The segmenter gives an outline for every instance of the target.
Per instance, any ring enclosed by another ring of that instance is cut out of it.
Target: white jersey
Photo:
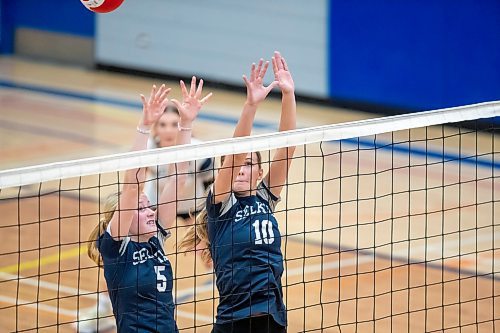
[[[208,159],[193,161],[189,163],[188,176],[182,189],[179,188],[177,210],[177,214],[186,214],[195,211],[197,206],[205,204],[205,196],[206,184],[212,182],[214,177],[214,160],[209,158]],[[168,175],[169,169],[169,165],[163,165],[155,167],[148,168],[148,175],[144,190],[152,205],[157,205],[159,196],[163,190],[162,181]],[[148,142],[148,149],[159,148],[151,137]],[[200,143],[201,141],[193,138],[191,143]]]

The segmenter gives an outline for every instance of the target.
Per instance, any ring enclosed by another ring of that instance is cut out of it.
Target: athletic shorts
[[[235,321],[230,323],[218,324],[214,324],[213,328],[212,333],[286,333],[286,328],[276,323],[271,315],[260,316],[252,317]]]

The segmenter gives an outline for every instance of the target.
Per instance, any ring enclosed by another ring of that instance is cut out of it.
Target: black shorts
[[[260,316],[252,317],[235,321],[230,323],[218,324],[214,324],[213,328],[212,333],[286,333],[286,328],[276,323],[271,315]]]

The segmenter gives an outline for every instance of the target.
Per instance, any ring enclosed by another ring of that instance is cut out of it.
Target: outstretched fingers
[[[277,80],[278,76],[278,72],[279,70],[277,64],[276,58],[273,55],[272,59],[272,63],[274,75],[276,80]]]
[[[243,75],[242,78],[246,86],[249,87],[250,83],[247,77],[245,76],[247,75]]]
[[[279,85],[279,82],[277,81],[273,81],[269,86],[265,88],[266,90],[266,95],[270,93],[273,89]]]
[[[282,61],[282,57],[280,53],[281,52],[275,51],[274,53],[274,57],[276,61],[277,69],[279,70],[284,69],[283,63]]]
[[[169,102],[169,100],[167,97],[171,90],[171,88],[167,88],[162,94],[160,97],[161,108],[160,110],[162,114],[164,110],[165,109]]]
[[[256,70],[256,78],[262,77],[260,76],[262,68],[262,67],[264,60],[261,58],[259,61],[258,66]]]
[[[143,108],[144,107],[146,106],[148,102],[143,94],[140,94],[140,97],[143,104]]]
[[[188,91],[186,86],[182,80],[180,81],[181,89],[183,97],[182,101],[174,99],[170,100],[177,108],[182,116],[193,120],[196,116],[199,111],[202,104],[208,101],[212,94],[211,93],[201,99],[203,91],[204,83],[203,79],[200,79],[197,86],[197,80],[196,76],[192,76],[191,83],[189,91]]]
[[[195,97],[196,89],[196,78],[197,77],[193,76],[191,81],[191,85],[189,93],[190,98],[191,97]]]
[[[166,98],[169,93],[170,93],[171,89],[172,88],[166,88],[165,85],[162,85],[162,88],[160,90],[159,100],[163,102]]]
[[[143,125],[148,126],[152,124],[160,117],[163,112],[169,101],[167,97],[171,89],[166,87],[163,83],[158,89],[156,85],[152,86],[151,92],[148,99],[142,93],[140,96],[143,106],[143,113],[142,120]]]
[[[151,92],[149,97],[148,104],[151,104],[153,100],[156,93],[156,85],[153,85],[152,88]]]
[[[201,105],[203,105],[212,97],[213,93],[210,92],[209,94],[200,100]]]
[[[203,86],[204,82],[203,79],[200,79],[197,89],[196,88],[195,98],[198,99],[201,97]]]
[[[163,84],[162,84],[159,89],[157,89],[154,96],[153,101],[155,101],[159,100],[159,99],[161,95],[165,89],[165,85]]]
[[[281,60],[282,58],[282,62],[284,70],[289,71],[288,68],[288,66],[285,59],[282,57]]]
[[[184,100],[188,98],[189,97],[189,93],[188,92],[185,84],[183,80],[180,80],[180,82],[181,92]]]
[[[269,61],[266,61],[262,69],[259,74],[259,76],[262,80],[264,78],[266,73],[269,66]]]
[[[256,74],[255,71],[256,66],[255,63],[252,63],[250,74],[250,82],[252,82],[256,79],[255,74]]]

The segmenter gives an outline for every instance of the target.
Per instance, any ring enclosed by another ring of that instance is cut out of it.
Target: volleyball
[[[80,0],[86,8],[94,12],[99,13],[107,13],[112,11],[116,9],[122,4],[124,0]]]

